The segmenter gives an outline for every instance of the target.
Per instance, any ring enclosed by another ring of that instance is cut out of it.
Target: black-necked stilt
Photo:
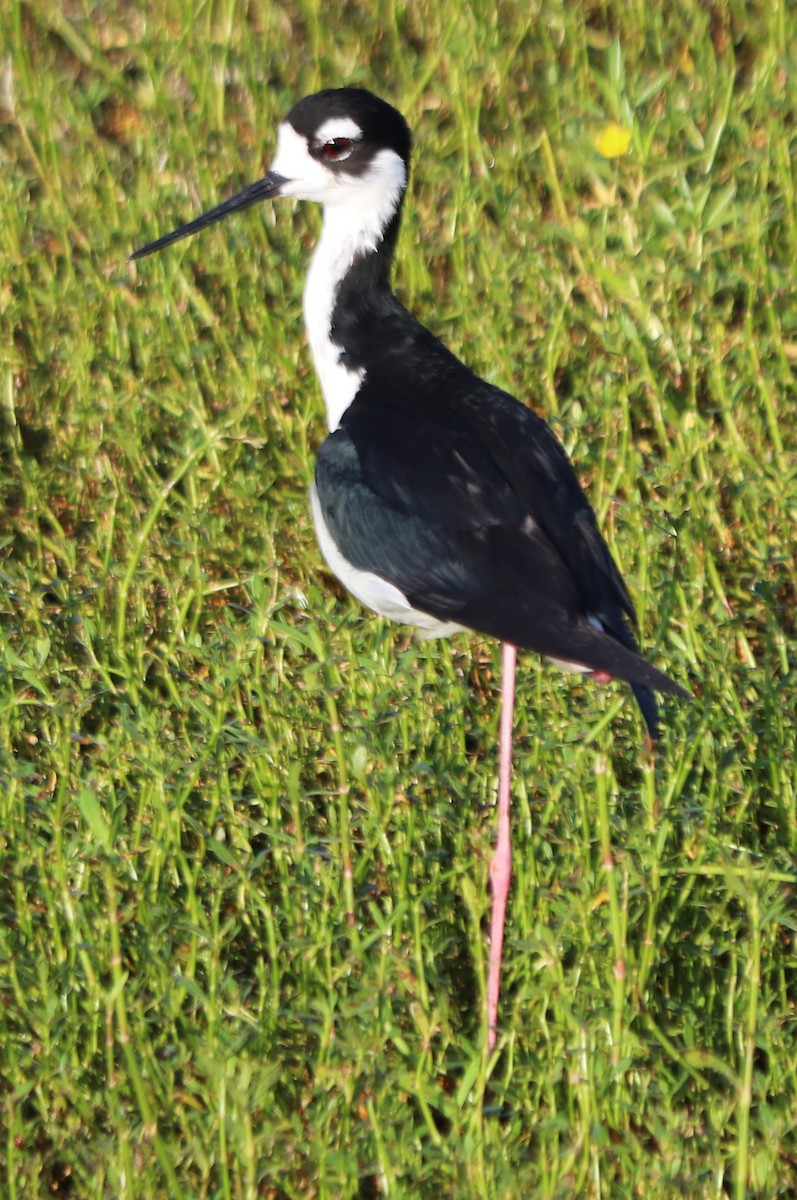
[[[304,290],[304,313],[310,345],[326,404],[330,434],[319,450],[311,499],[318,540],[329,567],[358,599],[382,615],[419,627],[429,637],[471,628],[503,642],[497,845],[490,869],[493,896],[487,1014],[489,1051],[495,1046],[504,917],[511,870],[509,803],[516,647],[529,649],[603,682],[614,677],[630,682],[653,740],[657,735],[656,690],[687,698],[688,693],[640,656],[630,625],[635,621],[632,602],[566,454],[544,421],[510,395],[475,376],[399,303],[391,289],[390,274],[410,165],[411,135],[401,113],[363,89],[325,90],[301,100],[281,123],[273,169],[262,179],[195,220],[138,250],[132,257],[143,257],[261,200],[287,196],[323,204],[323,226]]]

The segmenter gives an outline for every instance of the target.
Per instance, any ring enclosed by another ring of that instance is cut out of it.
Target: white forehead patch
[[[316,140],[321,143],[343,138],[357,140],[362,139],[362,130],[351,117],[332,117],[323,123],[316,132]]]
[[[286,121],[279,126],[276,153],[271,165],[271,170],[289,180],[306,179],[309,173],[315,173],[313,168],[318,168],[317,175],[321,178],[321,168],[310,156],[306,139],[301,135]]]

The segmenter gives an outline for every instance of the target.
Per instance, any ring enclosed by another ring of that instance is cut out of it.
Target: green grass
[[[797,1191],[797,825],[795,747],[797,244],[797,16],[785,3],[519,4],[269,3],[55,5],[6,0],[0,25],[0,547],[0,1195],[20,1198],[593,1197],[792,1197]],[[357,607],[321,569],[306,498],[324,415],[301,332],[301,285],[319,214],[287,203],[244,215],[135,267],[127,253],[264,173],[279,118],[306,91],[346,82],[371,86],[408,114],[418,149],[396,280],[406,301],[472,365],[546,414],[572,455],[638,603],[645,649],[696,695],[692,705],[665,703],[665,740],[654,760],[641,750],[643,726],[627,691],[567,678],[526,655],[521,661],[513,808],[515,875],[510,904],[499,1055],[490,1075],[484,1056],[484,945],[496,770],[498,647],[474,636],[421,645]],[[632,132],[629,154],[603,160],[593,141],[609,120]]]

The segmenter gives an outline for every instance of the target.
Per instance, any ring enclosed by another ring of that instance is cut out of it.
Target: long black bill
[[[260,201],[278,196],[283,186],[287,182],[286,178],[270,171],[264,178],[246,187],[235,195],[192,221],[188,222],[172,232],[136,250],[129,258],[133,260],[147,256],[197,232],[202,229],[219,221],[232,214],[243,210]]]

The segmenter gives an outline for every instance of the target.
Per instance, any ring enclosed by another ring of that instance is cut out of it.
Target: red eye
[[[354,143],[352,138],[338,137],[324,143],[321,149],[322,157],[329,162],[340,162],[345,160],[351,155]]]

